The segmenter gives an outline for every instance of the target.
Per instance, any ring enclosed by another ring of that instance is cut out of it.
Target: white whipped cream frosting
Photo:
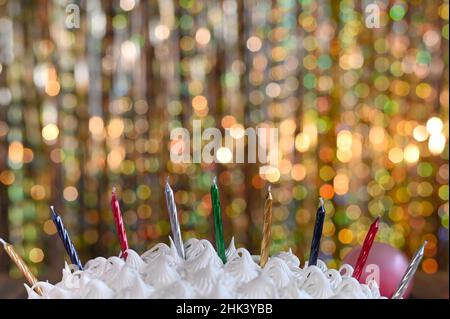
[[[43,296],[39,295],[30,287],[25,284],[29,299],[49,299],[80,298],[97,299],[104,298],[137,299],[160,298],[183,299],[191,298],[232,299],[273,299],[277,298],[290,299],[376,299],[383,298],[375,281],[370,282],[365,286],[352,277],[353,269],[350,265],[343,265],[339,270],[327,268],[326,264],[319,260],[316,266],[305,265],[302,269],[299,260],[290,250],[271,257],[262,269],[256,261],[258,257],[253,256],[244,248],[236,248],[233,238],[226,252],[227,263],[223,264],[210,241],[192,238],[184,243],[186,259],[180,258],[172,241],[170,246],[160,243],[141,255],[130,249],[126,261],[115,256],[108,258],[98,257],[87,262],[83,271],[73,271],[66,265],[62,273],[62,280],[55,285],[41,281],[36,284],[43,290]]]

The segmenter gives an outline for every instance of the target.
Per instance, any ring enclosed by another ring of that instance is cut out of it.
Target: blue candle
[[[83,267],[75,248],[65,227],[60,216],[57,214],[53,206],[50,206],[52,214],[52,219],[57,229],[59,235],[71,260],[72,264],[76,265],[77,266],[79,270],[83,270]]]
[[[323,226],[326,212],[325,212],[323,199],[321,197],[320,200],[320,204],[316,214],[316,218],[314,230],[311,247],[310,255],[309,259],[308,266],[317,264],[318,255],[320,250],[320,242],[322,234]]]

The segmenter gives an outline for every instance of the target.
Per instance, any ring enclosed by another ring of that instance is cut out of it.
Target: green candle
[[[210,190],[214,220],[215,228],[216,246],[218,254],[224,264],[227,262],[225,251],[225,245],[223,235],[223,226],[222,222],[220,204],[219,195],[219,191],[216,182],[216,178],[214,178],[213,183]]]

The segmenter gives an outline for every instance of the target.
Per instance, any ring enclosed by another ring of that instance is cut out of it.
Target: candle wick
[[[324,201],[322,197],[319,197],[319,200],[320,206],[324,206]]]
[[[267,191],[270,193],[272,189],[272,185],[270,184],[269,183]]]
[[[378,216],[375,221],[375,223],[378,227],[379,223],[379,222],[381,218],[382,217]]]
[[[422,254],[423,254],[426,246],[428,242],[429,241],[425,240],[421,247],[420,252]]]
[[[55,209],[53,205],[51,205],[50,208],[53,216],[56,217],[57,215],[55,211]]]
[[[213,180],[213,184],[217,184],[217,176],[214,176]]]

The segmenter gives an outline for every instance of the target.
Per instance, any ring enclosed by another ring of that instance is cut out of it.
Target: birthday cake
[[[362,285],[352,276],[353,268],[345,264],[338,270],[329,268],[319,259],[317,265],[300,267],[300,261],[291,251],[278,253],[270,258],[262,269],[258,263],[258,256],[253,256],[244,248],[236,248],[233,238],[226,252],[227,262],[223,263],[210,241],[191,238],[184,243],[185,259],[180,257],[172,240],[170,246],[160,243],[141,255],[130,249],[125,260],[115,256],[108,258],[98,257],[87,262],[83,270],[72,270],[67,264],[62,272],[62,280],[54,285],[47,282],[37,282],[33,288],[25,284],[30,299],[60,299],[64,298],[77,299],[117,298],[121,299],[132,298],[136,299],[151,298],[190,299],[194,298],[229,299],[274,299],[278,298],[289,299],[376,299],[383,298],[375,281]],[[42,295],[35,292],[36,285],[41,289]]]

